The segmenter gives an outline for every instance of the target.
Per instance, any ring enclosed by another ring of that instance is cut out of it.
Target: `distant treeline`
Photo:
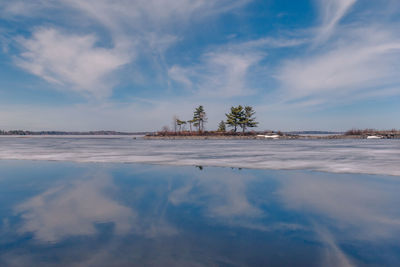
[[[129,132],[107,131],[96,131],[80,132],[76,131],[72,132],[64,131],[34,131],[16,130],[12,130],[8,131],[0,130],[0,135],[145,135],[149,133],[147,132]]]
[[[352,129],[345,132],[345,135],[361,135],[359,136],[368,135],[400,135],[400,130],[395,129],[387,130],[366,129],[365,129]]]
[[[285,133],[292,134],[296,134],[305,135],[312,134],[310,135],[321,134],[331,134],[329,135],[343,134],[343,132],[326,131],[315,131],[309,130],[311,131],[293,131],[287,132]]]

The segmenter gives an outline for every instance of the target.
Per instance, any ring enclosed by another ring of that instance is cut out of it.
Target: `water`
[[[134,139],[126,137],[0,137],[0,266],[400,266],[400,197],[399,140],[197,140],[152,140]]]
[[[278,266],[400,266],[400,209],[400,180],[394,176],[355,174],[337,174],[309,171],[258,170],[212,167],[184,167],[129,164],[81,163],[65,162],[1,160],[0,165],[0,266]]]
[[[133,139],[128,137],[7,137],[0,137],[0,159],[52,160],[82,162],[111,162],[144,163],[174,165],[192,165],[215,166],[267,169],[304,169],[340,173],[363,173],[367,174],[400,175],[400,140],[196,140],[153,140]]]

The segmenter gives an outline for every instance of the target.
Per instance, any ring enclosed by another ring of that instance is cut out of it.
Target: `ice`
[[[400,140],[268,140],[146,140],[141,138],[123,137],[72,137],[68,136],[56,137],[0,137],[0,159],[45,160],[84,162],[110,162],[143,163],[177,165],[196,165],[264,169],[304,169],[340,173],[354,173],[377,174],[400,176]]]

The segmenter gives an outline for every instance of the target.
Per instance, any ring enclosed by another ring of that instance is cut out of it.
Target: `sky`
[[[172,124],[174,114],[182,120],[191,120],[195,106],[203,105],[208,117],[207,130],[215,130],[232,105],[251,105],[255,110],[259,126],[256,130],[326,130],[339,131],[355,128],[400,129],[400,0],[137,0],[0,0],[0,129],[53,130],[86,131],[90,130],[153,131]]]

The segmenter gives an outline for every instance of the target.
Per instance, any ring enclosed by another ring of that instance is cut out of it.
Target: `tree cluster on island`
[[[251,128],[256,127],[258,126],[258,122],[255,121],[255,112],[251,106],[247,106],[243,107],[240,105],[236,107],[231,107],[231,109],[230,113],[226,114],[225,114],[227,118],[226,123],[229,127],[232,127],[234,132],[236,132],[238,127],[241,127],[243,133],[245,132],[247,128]],[[222,126],[221,124],[220,122],[220,126]]]
[[[227,120],[222,120],[218,125],[218,131],[205,131],[205,125],[208,120],[207,115],[202,104],[194,110],[192,119],[188,120],[181,120],[177,115],[173,116],[173,130],[171,131],[168,126],[164,126],[161,131],[156,134],[161,135],[207,135],[211,134],[224,135],[234,135],[238,133],[238,129],[241,128],[242,134],[246,134],[246,130],[249,128],[257,127],[258,123],[255,117],[254,118],[255,112],[252,106],[236,106],[231,107],[230,112],[225,114]],[[231,130],[227,131],[227,127],[231,128]],[[189,129],[186,129],[186,126],[189,126]]]

